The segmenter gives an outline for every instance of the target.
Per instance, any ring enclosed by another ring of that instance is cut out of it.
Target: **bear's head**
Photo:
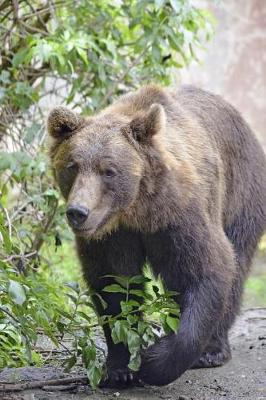
[[[164,108],[158,104],[153,104],[147,110],[138,112],[133,115],[129,115],[104,112],[93,117],[85,118],[64,107],[58,107],[52,110],[48,118],[48,131],[53,140],[50,152],[56,180],[67,203],[67,216],[69,223],[76,235],[86,237],[99,237],[118,226],[123,215],[134,206],[135,202],[140,201],[141,191],[149,192],[153,189],[149,173],[154,177],[161,172],[158,153],[154,144],[155,137],[165,129],[165,115]]]

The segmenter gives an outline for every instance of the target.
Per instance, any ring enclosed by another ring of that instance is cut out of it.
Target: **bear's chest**
[[[167,284],[168,288],[171,288],[171,282],[169,282],[169,277],[175,276],[175,287],[177,281],[180,281],[180,266],[182,254],[182,242],[181,238],[178,233],[173,231],[169,229],[169,230],[160,231],[152,234],[146,234],[142,236],[142,240],[145,251],[147,261],[151,267],[155,275],[159,275],[160,274]]]

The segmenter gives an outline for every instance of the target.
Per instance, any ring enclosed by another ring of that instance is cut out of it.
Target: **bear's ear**
[[[77,129],[81,127],[84,123],[84,118],[80,116],[74,112],[65,107],[60,106],[53,109],[48,116],[47,127],[49,134],[54,138],[59,139],[63,139],[67,138]]]
[[[166,119],[165,112],[163,106],[159,104],[155,103],[151,105],[148,111],[139,114],[135,117],[133,119],[130,123],[130,129],[133,135],[134,139],[139,142],[148,143],[153,136],[165,129]]]

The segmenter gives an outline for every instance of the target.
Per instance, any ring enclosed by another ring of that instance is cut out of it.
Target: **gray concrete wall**
[[[192,83],[222,95],[236,107],[250,124],[266,150],[266,0],[208,0],[201,1],[201,5],[211,10],[217,20],[216,32],[213,40],[207,47],[207,51],[202,55],[203,65],[193,64],[187,69],[180,72],[181,83]]]

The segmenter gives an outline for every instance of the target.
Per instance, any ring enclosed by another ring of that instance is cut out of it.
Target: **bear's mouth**
[[[102,220],[97,223],[92,227],[79,227],[81,228],[76,227],[72,227],[73,231],[75,234],[75,235],[83,237],[90,237],[98,233],[99,233],[99,231],[107,225],[110,219],[111,214],[110,212],[106,214]]]
[[[78,236],[90,236],[94,234],[96,232],[97,228],[98,227],[93,227],[95,228],[72,228],[74,233]]]

